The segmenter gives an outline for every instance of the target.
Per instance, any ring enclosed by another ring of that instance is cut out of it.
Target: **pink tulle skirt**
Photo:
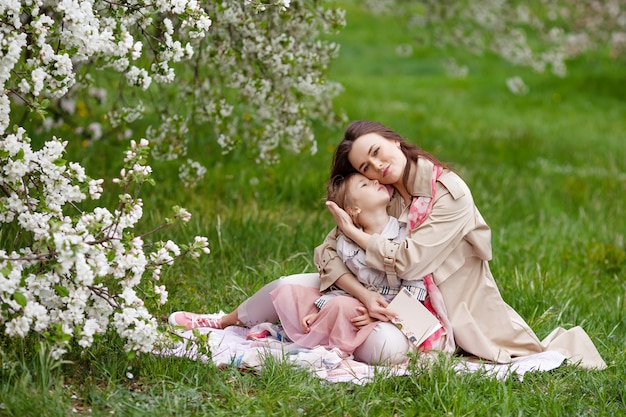
[[[339,296],[328,300],[322,309],[318,310],[314,303],[320,296],[320,292],[317,288],[291,284],[281,286],[269,293],[286,334],[293,341],[303,347],[311,349],[320,346],[330,349],[338,349],[347,356],[352,354],[367,338],[378,323],[372,323],[360,328],[355,327],[350,320],[362,314],[357,311],[357,307],[364,305],[358,300],[349,296]],[[301,321],[307,314],[320,313],[315,322],[311,324],[309,333],[303,333],[301,326]]]

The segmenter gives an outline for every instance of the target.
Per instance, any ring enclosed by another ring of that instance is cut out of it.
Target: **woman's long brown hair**
[[[408,161],[413,161],[417,163],[419,157],[425,158],[438,165],[445,167],[447,166],[429,153],[423,150],[417,146],[408,142],[396,132],[389,128],[377,122],[362,120],[351,122],[345,130],[344,137],[337,147],[334,154],[330,178],[334,178],[338,176],[347,176],[351,173],[358,172],[350,163],[348,159],[348,155],[355,141],[362,136],[371,133],[375,133],[389,140],[399,142],[401,150],[406,157]],[[408,190],[408,178],[410,170],[410,164],[407,163],[403,176],[403,183]]]

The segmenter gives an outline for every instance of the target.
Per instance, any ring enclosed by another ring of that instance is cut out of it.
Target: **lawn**
[[[473,57],[459,51],[441,51],[416,43],[418,29],[407,27],[408,17],[371,14],[356,2],[345,2],[347,27],[332,39],[341,45],[341,54],[331,68],[330,78],[343,84],[345,90],[334,104],[351,119],[372,119],[387,125],[448,163],[460,174],[472,189],[477,206],[492,229],[494,258],[490,266],[506,301],[520,313],[542,339],[555,327],[584,326],[609,366],[599,373],[565,366],[547,373],[527,374],[522,382],[513,377],[500,381],[477,374],[457,376],[446,361],[404,377],[378,378],[368,385],[330,384],[280,362],[268,361],[262,372],[245,372],[182,359],[144,355],[128,360],[118,339],[103,339],[81,354],[73,351],[66,363],[53,363],[43,349],[36,353],[30,345],[32,340],[2,341],[1,359],[0,415],[15,416],[115,415],[132,416],[216,416],[251,415],[302,416],[527,415],[621,415],[626,413],[626,325],[626,89],[623,78],[623,64],[599,53],[571,61],[568,76],[563,78],[514,67],[493,56]],[[254,164],[243,150],[223,157],[216,146],[196,139],[191,149],[208,167],[207,179],[193,190],[181,190],[170,165],[154,166],[158,185],[143,194],[147,229],[168,213],[161,210],[179,203],[195,215],[186,229],[162,232],[163,240],[172,234],[181,241],[198,234],[210,237],[211,255],[170,268],[162,277],[170,292],[170,301],[158,313],[164,325],[169,312],[180,310],[207,311],[230,310],[266,283],[282,275],[314,271],[313,251],[333,225],[322,198],[334,148],[342,136],[342,128],[317,128],[318,154],[284,155],[280,164],[267,167]],[[88,149],[74,149],[72,157],[80,159],[89,170],[106,169],[105,160],[118,160],[119,147],[101,144]],[[467,77],[450,77],[442,64],[450,53],[469,70]],[[513,95],[506,87],[506,79],[519,75],[530,89],[526,95]]]

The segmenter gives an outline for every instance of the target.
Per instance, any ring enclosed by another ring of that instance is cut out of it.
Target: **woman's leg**
[[[456,344],[465,352],[493,362],[510,363],[514,357],[523,356],[539,353],[545,350],[534,332],[520,315],[504,301],[489,268],[488,262],[475,257],[468,257],[461,268],[438,285],[444,301],[452,327]]]
[[[359,361],[371,364],[384,364],[389,365],[401,363],[407,360],[407,354],[411,351],[412,346],[406,337],[396,326],[389,322],[381,322],[373,330],[363,344],[360,345],[354,352],[354,358]]]

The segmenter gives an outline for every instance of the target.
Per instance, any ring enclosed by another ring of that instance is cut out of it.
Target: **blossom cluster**
[[[100,206],[85,212],[79,207],[89,200],[98,200],[104,191],[104,179],[91,179],[80,164],[64,160],[67,141],[45,132],[59,127],[64,121],[51,119],[46,111],[58,105],[54,114],[80,113],[85,108],[71,98],[74,93],[85,90],[102,104],[106,103],[106,91],[96,86],[92,71],[97,68],[119,72],[129,86],[147,90],[153,82],[170,82],[174,75],[172,66],[190,58],[194,52],[193,45],[205,36],[211,25],[211,19],[195,0],[166,0],[127,2],[100,2],[75,0],[45,1],[0,1],[0,221],[2,244],[0,251],[0,329],[8,337],[25,337],[31,333],[41,334],[53,345],[52,356],[58,358],[67,352],[73,341],[81,348],[89,347],[99,335],[114,331],[126,340],[126,349],[131,352],[149,352],[160,336],[156,321],[147,308],[153,303],[162,304],[167,301],[167,289],[158,283],[162,269],[184,255],[195,257],[210,251],[206,237],[197,237],[189,244],[145,241],[149,233],[139,235],[133,230],[143,215],[144,206],[138,192],[142,184],[151,182],[152,169],[147,163],[150,149],[148,140],[132,141],[124,157],[124,166],[112,186],[120,198],[114,211]],[[25,104],[33,111],[48,117],[31,131],[43,137],[41,150],[33,149],[31,138],[25,127],[9,128],[13,111]],[[85,124],[77,133],[96,138],[104,136],[101,127],[85,117]],[[171,222],[187,222],[191,214],[177,206]],[[120,117],[132,118],[132,111]]]
[[[128,83],[147,90],[152,81],[169,81],[173,79],[172,63],[179,62],[193,55],[193,48],[190,42],[182,42],[174,36],[174,32],[185,33],[180,39],[194,39],[204,37],[212,21],[195,0],[183,1],[141,1],[128,4],[124,2],[99,2],[75,0],[61,0],[57,2],[36,0],[26,2],[12,1],[4,2],[0,14],[0,48],[2,55],[0,66],[0,84],[33,107],[40,97],[59,98],[67,94],[76,81],[75,73],[81,65],[96,63],[99,68],[109,68],[124,75]],[[150,65],[146,68],[140,64],[140,58],[148,54],[152,55]],[[160,34],[160,38],[156,36],[140,38],[141,33]],[[0,134],[7,126],[0,125]]]
[[[339,51],[339,44],[320,41],[320,34],[336,32],[346,24],[343,9],[323,9],[318,2],[288,2],[289,14],[280,8],[267,8],[261,13],[247,2],[211,3],[205,6],[209,14],[221,16],[207,36],[202,52],[194,58],[194,72],[201,74],[201,82],[187,85],[187,91],[197,104],[191,109],[197,122],[208,128],[226,153],[242,142],[255,150],[259,162],[276,162],[280,147],[295,152],[305,150],[314,153],[317,149],[310,122],[315,120],[328,124],[343,122],[343,118],[333,111],[332,99],[343,90],[341,85],[325,78],[329,64]],[[211,56],[211,61],[207,62],[204,56]]]
[[[103,180],[90,179],[80,165],[63,159],[67,142],[52,137],[40,151],[34,151],[24,129],[18,127],[15,132],[0,137],[0,223],[11,226],[30,238],[29,244],[8,249],[0,249],[0,303],[2,307],[0,322],[7,336],[24,338],[30,331],[48,335],[53,345],[52,356],[58,358],[66,352],[71,339],[75,339],[80,347],[88,347],[94,342],[94,336],[104,334],[111,327],[126,340],[127,351],[149,352],[159,337],[156,323],[139,294],[153,295],[158,304],[167,302],[167,289],[158,283],[162,267],[170,264],[178,257],[188,254],[195,256],[209,251],[207,238],[198,237],[190,245],[178,245],[171,241],[155,243],[152,252],[146,253],[145,237],[133,235],[132,230],[143,215],[142,199],[131,195],[131,190],[150,179],[150,167],[145,164],[148,151],[148,141],[132,142],[125,158],[125,165],[116,181],[122,189],[117,208],[112,211],[99,207],[90,212],[76,211],[74,216],[64,210],[87,199],[97,200],[103,192]],[[186,222],[191,217],[186,210],[176,207],[174,219]]]

